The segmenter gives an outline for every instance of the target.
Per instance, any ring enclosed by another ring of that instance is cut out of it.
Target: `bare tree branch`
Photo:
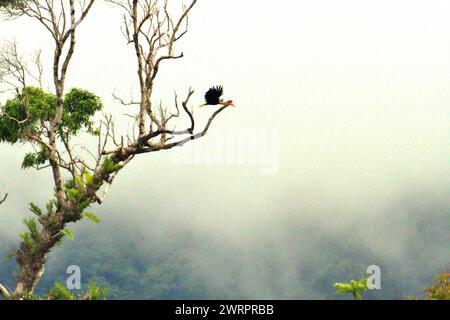
[[[173,103],[167,104],[161,101],[154,104],[153,97],[155,82],[162,69],[163,64],[183,58],[183,52],[177,53],[177,43],[188,31],[188,17],[198,0],[190,0],[188,5],[181,5],[179,1],[163,0],[113,0],[124,12],[122,31],[128,44],[132,44],[137,65],[137,76],[140,96],[136,99],[122,99],[113,93],[113,98],[124,106],[136,105],[139,109],[133,117],[135,121],[133,130],[124,134],[117,133],[112,116],[105,115],[99,122],[97,146],[96,150],[89,150],[83,146],[74,145],[70,137],[62,132],[61,126],[64,109],[65,83],[77,43],[77,29],[90,11],[95,0],[28,0],[19,7],[12,8],[11,12],[34,18],[51,35],[54,45],[52,72],[56,105],[50,120],[41,121],[38,132],[29,131],[26,141],[44,152],[45,162],[34,166],[37,170],[50,167],[55,191],[54,212],[40,215],[38,219],[39,229],[22,241],[16,253],[16,259],[19,269],[15,290],[11,294],[1,285],[0,292],[12,299],[24,298],[35,289],[45,271],[45,266],[49,253],[64,236],[64,230],[68,224],[77,222],[83,218],[83,210],[88,206],[95,203],[101,204],[118,174],[136,155],[172,149],[205,136],[216,118],[226,107],[221,107],[212,114],[203,128],[196,130],[197,121],[190,105],[194,92],[190,87],[184,100],[180,102],[176,93]],[[17,46],[13,45],[8,50],[0,51],[0,76],[15,85],[17,93],[24,93],[29,81],[37,83],[42,89],[43,68],[39,51],[35,57],[35,73],[31,73],[18,53]],[[20,119],[6,115],[11,120],[23,125],[30,118]],[[173,9],[172,5],[180,5],[180,13]],[[24,99],[25,109],[29,110],[26,94]],[[69,194],[76,189],[76,196]]]
[[[0,204],[3,204],[6,200],[8,196],[8,193],[6,193],[0,201]]]

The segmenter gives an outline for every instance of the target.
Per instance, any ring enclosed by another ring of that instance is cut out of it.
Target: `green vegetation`
[[[363,298],[361,294],[361,292],[368,290],[367,283],[367,278],[366,278],[359,281],[352,280],[348,283],[335,283],[334,286],[338,290],[334,293],[337,295],[352,294],[354,299],[357,300],[363,300]]]
[[[425,295],[424,300],[450,300],[450,273],[445,272],[436,276],[435,282],[425,289]],[[352,295],[355,300],[363,300],[362,292],[369,290],[367,286],[367,278],[358,281],[352,280],[348,283],[335,283],[334,286],[338,290],[334,293],[337,295],[353,294]],[[417,300],[417,297],[410,296],[406,296],[406,299],[413,300]]]
[[[17,94],[14,99],[9,99],[2,108],[3,114],[0,115],[0,141],[12,143],[29,141],[30,136],[40,137],[48,129],[57,109],[57,98],[54,94],[48,93],[39,88],[31,87],[25,87],[22,93]],[[58,128],[58,134],[61,139],[67,140],[75,136],[84,128],[90,133],[94,135],[98,134],[98,131],[94,129],[94,124],[92,118],[98,111],[102,110],[103,106],[99,98],[94,94],[82,89],[74,88],[69,91],[65,96],[63,105],[64,109],[62,117],[61,124]],[[34,166],[38,164],[44,164],[46,160],[45,151],[26,155],[22,166],[26,168]]]
[[[274,249],[279,247],[268,239],[262,240],[249,251],[233,246],[224,247],[221,240],[197,230],[160,228],[164,221],[149,212],[148,220],[153,224],[147,224],[143,220],[127,219],[118,211],[110,207],[103,207],[110,214],[102,216],[102,223],[98,225],[86,221],[73,228],[77,241],[64,241],[64,246],[54,250],[46,268],[47,272],[42,279],[36,293],[41,297],[48,293],[56,281],[65,283],[68,276],[66,270],[69,265],[77,264],[82,270],[81,284],[82,290],[70,292],[75,296],[83,296],[90,282],[94,282],[101,287],[108,288],[107,299],[321,299],[353,299],[352,294],[336,296],[331,284],[353,277],[359,280],[369,276],[365,273],[367,266],[366,261],[379,261],[382,272],[382,290],[368,290],[360,293],[365,300],[382,299],[404,299],[406,295],[420,296],[434,274],[445,268],[442,264],[436,265],[436,269],[423,268],[429,258],[430,247],[424,247],[424,255],[414,254],[417,264],[398,264],[359,246],[356,242],[323,233],[318,229],[316,233],[306,226],[294,225],[291,231],[286,229],[284,235],[293,241],[292,252],[298,252],[290,256],[288,262],[279,259]],[[0,275],[6,285],[12,284],[16,261],[4,259],[4,254],[14,242],[2,246],[0,254]],[[413,236],[430,246],[441,246],[441,242],[425,242],[419,232]],[[440,234],[436,228],[445,226],[436,223],[433,234]],[[256,253],[256,258],[249,261],[244,258]],[[292,271],[291,275],[286,273],[287,262]],[[448,217],[443,215],[442,222]],[[271,252],[266,257],[264,252]]]
[[[189,89],[185,101],[179,101],[177,94],[173,105],[160,105],[158,111],[152,106],[154,86],[161,64],[184,57],[175,44],[188,32],[187,18],[198,0],[192,0],[189,6],[180,4],[181,13],[162,2],[130,2],[125,5],[117,3],[117,7],[125,13],[123,22],[127,29],[132,23],[141,26],[127,35],[137,44],[134,48],[138,62],[138,77],[141,95],[134,130],[132,135],[130,130],[120,136],[116,134],[112,115],[106,115],[101,119],[94,117],[104,106],[99,97],[87,90],[76,88],[66,91],[69,66],[77,48],[77,29],[90,12],[95,1],[90,1],[79,7],[72,1],[64,5],[54,6],[52,2],[19,0],[0,0],[0,15],[7,17],[33,18],[53,41],[52,51],[38,49],[32,60],[34,67],[29,67],[31,59],[22,55],[20,47],[15,41],[5,41],[5,45],[0,49],[0,78],[2,89],[16,94],[11,98],[0,102],[0,142],[30,146],[33,151],[25,154],[21,165],[23,169],[49,169],[53,183],[48,188],[54,192],[45,210],[30,202],[29,209],[35,216],[23,220],[27,230],[21,233],[21,242],[9,255],[15,257],[17,268],[14,288],[8,288],[0,282],[0,293],[5,299],[17,300],[32,297],[46,270],[45,266],[52,250],[62,243],[63,239],[73,240],[74,232],[67,227],[86,218],[96,223],[100,222],[99,216],[86,210],[94,204],[102,204],[105,196],[117,173],[137,155],[169,150],[205,136],[213,121],[226,107],[221,108],[211,116],[204,129],[196,134],[195,119],[188,105],[194,91]],[[186,130],[169,130],[178,126],[174,123],[180,115],[180,103],[191,122]],[[53,60],[51,81],[44,84],[46,70],[41,55],[42,51]],[[51,291],[54,297],[70,297],[58,283]],[[91,138],[95,136],[96,147],[89,148],[89,143],[79,143],[79,139]],[[103,291],[90,286],[88,290],[92,296],[102,296]],[[51,93],[44,90],[49,85],[54,89]],[[2,195],[1,204],[5,201],[7,195]],[[172,113],[176,109],[178,114]]]
[[[43,299],[54,300],[105,300],[106,295],[108,290],[104,288],[97,287],[94,283],[90,283],[85,294],[79,295],[74,294],[64,286],[64,284],[57,282],[49,291],[48,293],[42,297]]]
[[[435,277],[435,281],[428,287],[424,290],[425,294],[424,300],[450,300],[450,272],[445,272],[440,274]],[[408,296],[405,298],[412,300],[416,300],[419,298],[412,296]]]
[[[0,0],[0,7],[20,7],[21,3],[25,0]]]
[[[426,300],[450,300],[450,274],[448,271],[437,276],[435,282],[429,287],[425,289],[426,295]]]

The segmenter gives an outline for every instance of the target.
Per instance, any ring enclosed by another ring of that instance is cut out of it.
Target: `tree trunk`
[[[15,290],[14,291],[10,298],[13,299],[25,299],[28,295],[32,293],[37,286],[45,271],[45,265],[48,255],[53,247],[62,239],[63,235],[61,232],[65,226],[63,219],[62,213],[55,213],[56,221],[50,221],[49,216],[44,215],[39,218],[42,228],[38,234],[33,238],[31,243],[27,243],[26,241],[22,241],[16,255],[16,260],[19,267],[19,271]]]

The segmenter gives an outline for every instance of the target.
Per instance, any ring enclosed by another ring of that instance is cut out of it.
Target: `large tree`
[[[139,110],[135,118],[135,127],[132,134],[117,134],[114,129],[113,117],[106,115],[96,122],[96,115],[104,107],[99,97],[85,89],[75,88],[66,91],[65,85],[66,79],[70,74],[70,64],[75,53],[78,30],[90,13],[95,0],[0,0],[2,13],[21,19],[31,18],[49,34],[54,43],[52,74],[53,89],[50,93],[43,89],[42,75],[47,71],[41,62],[40,52],[32,60],[33,66],[21,55],[15,42],[8,42],[0,53],[0,84],[14,90],[14,96],[1,105],[0,122],[0,141],[13,144],[26,143],[34,147],[34,152],[26,154],[22,163],[23,168],[47,169],[52,176],[54,196],[44,208],[30,202],[30,209],[35,216],[25,220],[27,231],[21,234],[21,243],[14,252],[19,270],[14,290],[10,292],[0,283],[0,291],[5,298],[12,299],[29,298],[45,271],[45,265],[49,252],[65,237],[71,237],[71,232],[67,226],[84,218],[98,220],[96,216],[86,210],[93,204],[101,204],[109,187],[120,170],[137,155],[179,147],[206,134],[216,116],[227,107],[222,107],[212,114],[205,126],[197,130],[195,117],[188,103],[194,92],[190,88],[184,100],[180,102],[176,94],[172,107],[152,103],[155,80],[163,64],[183,57],[183,53],[178,51],[176,44],[188,32],[188,17],[198,0],[193,0],[177,9],[179,1],[142,0],[112,1],[124,12],[123,29],[128,44],[133,46],[134,56],[137,61],[137,77],[140,95],[139,99],[130,101],[115,96],[116,100],[125,105],[137,105]],[[87,134],[98,140],[95,150],[81,151],[74,142],[75,138]],[[183,117],[189,122],[185,129],[173,129],[182,127]]]

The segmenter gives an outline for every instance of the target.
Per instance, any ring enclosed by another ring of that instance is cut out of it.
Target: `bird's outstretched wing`
[[[211,88],[206,92],[205,97],[206,104],[211,105],[216,105],[220,103],[220,98],[223,94],[223,87],[221,86],[217,86]]]

